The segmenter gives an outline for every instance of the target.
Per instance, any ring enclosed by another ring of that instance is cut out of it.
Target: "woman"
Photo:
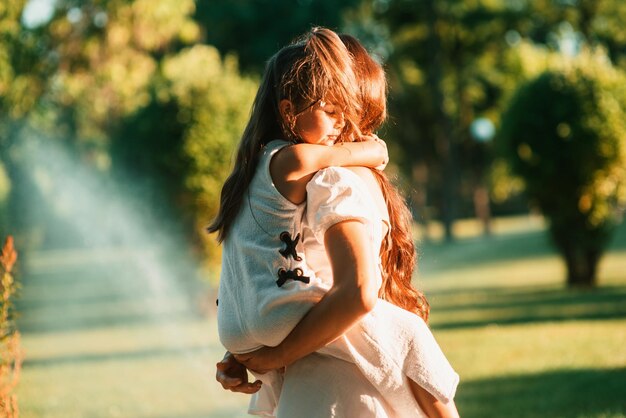
[[[407,227],[396,221],[407,211],[383,177],[377,178],[368,170],[356,169],[356,173],[333,168],[319,172],[307,187],[308,196],[307,225],[303,232],[306,256],[318,260],[315,276],[332,281],[331,288],[288,335],[274,348],[266,348],[238,357],[254,370],[261,371],[290,363],[334,340],[342,334],[345,341],[333,342],[332,347],[344,345],[344,350],[334,354],[337,358],[349,354],[354,365],[332,358],[310,356],[287,368],[284,387],[278,405],[278,416],[296,416],[304,398],[313,402],[314,411],[309,409],[305,416],[394,416],[402,411],[397,405],[386,401],[394,399],[392,391],[405,389],[385,385],[389,377],[379,371],[367,356],[363,362],[359,350],[351,350],[350,343],[374,335],[367,332],[372,330],[377,314],[386,312],[384,302],[375,300],[380,287],[382,296],[398,305],[425,316],[425,299],[410,287],[410,275],[414,259],[413,249]],[[436,381],[436,376],[422,376],[431,369],[423,365],[436,358],[444,370],[446,365],[438,348],[427,331],[423,329],[419,339],[397,340],[402,330],[398,327],[395,340],[379,346],[393,352],[397,346],[408,348],[394,357],[384,356],[378,358],[417,358],[421,361],[411,363],[412,381],[402,375],[399,381],[412,389],[423,410],[428,412],[439,403],[426,389],[441,395],[441,386],[429,384]],[[284,132],[296,134],[299,139],[310,143],[317,129],[306,130],[307,122],[315,121],[314,114],[327,104],[318,99],[304,107],[291,100],[281,100],[279,110],[287,128]],[[378,104],[379,114],[368,110],[358,125],[365,126],[377,118],[384,119],[384,76],[381,93],[373,100],[375,91],[362,75],[361,102],[367,110],[370,104]],[[323,393],[335,396],[342,384],[330,385],[339,381],[335,372],[339,367],[343,370],[342,374],[351,373],[349,393],[354,395],[351,400],[345,395],[339,404],[322,394],[321,389],[335,388]],[[279,192],[290,200],[290,193],[298,188],[280,180],[282,158],[277,154],[271,166],[272,178]],[[311,388],[303,387],[304,377],[311,377],[310,371],[303,374],[302,368],[312,364],[315,371],[328,371],[315,378],[318,397],[310,397]],[[384,236],[392,251],[385,251],[383,275],[375,262]],[[394,307],[399,315],[413,315],[405,323],[414,328],[420,325],[417,316]],[[445,390],[449,396],[454,391],[458,377],[451,371],[452,378]],[[418,352],[416,357],[404,356],[417,346],[428,349],[426,354]],[[387,234],[389,224],[385,198],[390,205],[392,225],[391,234]],[[363,332],[356,332],[351,327],[360,317]],[[398,239],[408,245],[398,251]],[[446,409],[454,411],[453,402],[446,402]],[[228,373],[229,359],[221,366]],[[389,389],[389,393],[380,394],[380,387]],[[394,327],[394,322],[387,322],[390,329]],[[413,340],[414,345],[402,344]],[[323,384],[324,377],[332,379]],[[258,327],[249,330],[258,333]],[[335,102],[340,94],[334,94]],[[270,149],[276,145],[267,144]]]

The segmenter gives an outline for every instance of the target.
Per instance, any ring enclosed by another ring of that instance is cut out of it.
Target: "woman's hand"
[[[238,362],[230,352],[226,352],[224,358],[216,364],[216,379],[222,386],[226,390],[242,393],[251,394],[255,393],[259,391],[262,383],[258,380],[252,383],[249,383],[247,371],[245,366]]]
[[[276,347],[263,347],[253,352],[242,354],[235,354],[234,356],[237,361],[242,364],[248,369],[257,373],[263,374],[273,370],[283,368],[286,364],[279,351]]]

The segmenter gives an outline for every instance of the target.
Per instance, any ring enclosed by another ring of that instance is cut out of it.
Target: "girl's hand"
[[[273,370],[282,368],[287,365],[283,360],[277,348],[273,347],[263,347],[253,352],[242,354],[235,354],[234,356],[237,361],[242,364],[248,369],[258,373],[263,374]]]
[[[250,383],[248,379],[248,374],[245,366],[236,361],[235,357],[230,352],[226,352],[224,358],[216,364],[216,379],[222,386],[226,390],[242,393],[251,394],[255,393],[261,389],[261,382],[260,380]]]
[[[376,144],[380,147],[378,151],[380,154],[382,163],[374,168],[380,171],[383,171],[388,163],[389,162],[388,151],[386,143],[375,134],[371,134],[367,135],[360,136],[363,142],[372,142]]]

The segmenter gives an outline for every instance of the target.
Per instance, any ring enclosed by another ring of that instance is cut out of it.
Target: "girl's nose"
[[[344,113],[342,112],[340,112],[337,117],[336,119],[335,128],[341,130],[345,126],[345,122]]]

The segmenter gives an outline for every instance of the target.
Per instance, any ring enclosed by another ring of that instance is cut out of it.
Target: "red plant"
[[[15,328],[11,316],[13,307],[11,299],[17,288],[12,272],[17,260],[17,253],[14,247],[13,238],[8,236],[0,254],[0,416],[8,418],[18,418],[19,412],[17,398],[13,391],[19,380],[23,357],[20,345],[20,334]]]
[[[0,256],[0,264],[5,272],[10,273],[17,259],[17,253],[14,247],[13,236],[7,236],[6,240]]]

